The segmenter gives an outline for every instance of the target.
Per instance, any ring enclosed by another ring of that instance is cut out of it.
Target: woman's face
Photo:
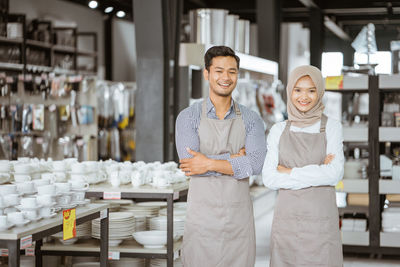
[[[302,112],[306,112],[310,110],[317,104],[318,100],[317,88],[316,88],[314,83],[310,77],[311,76],[304,76],[297,80],[297,81],[292,91],[291,98],[292,103],[293,103],[298,110]]]

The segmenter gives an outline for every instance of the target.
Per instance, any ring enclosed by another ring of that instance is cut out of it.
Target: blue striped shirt
[[[209,158],[223,160],[227,160],[231,163],[234,174],[233,177],[239,179],[246,178],[252,175],[257,175],[261,173],[266,153],[266,145],[263,121],[259,115],[244,106],[239,104],[239,106],[245,126],[246,134],[245,145],[246,155],[241,157],[231,158],[229,153],[214,155],[205,155]],[[202,101],[199,101],[179,113],[176,122],[176,147],[178,155],[180,159],[193,157],[186,151],[187,147],[195,151],[200,151],[200,142],[198,132],[198,128],[200,123],[202,106]],[[206,99],[207,117],[213,119],[217,119],[216,110],[209,97]],[[223,119],[230,119],[235,117],[234,106],[232,100],[231,106]],[[209,172],[204,175],[221,175],[220,173]]]

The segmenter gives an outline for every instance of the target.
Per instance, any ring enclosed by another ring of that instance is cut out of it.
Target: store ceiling
[[[374,23],[377,27],[377,31],[381,28],[397,30],[400,25],[400,0],[388,1],[366,0],[336,0],[332,1],[322,0],[280,0],[282,7],[282,18],[283,22],[301,22],[307,25],[309,20],[309,16],[308,7],[313,6],[319,7],[326,15],[345,31],[351,35],[352,31],[357,32],[361,27],[370,22]],[[256,2],[261,0],[184,0],[184,14],[187,14],[189,10],[200,8],[221,8],[229,10],[232,13],[240,15],[241,18],[256,22]],[[125,19],[133,20],[132,11],[132,0],[98,0],[99,4],[98,10],[103,10],[109,6],[114,6],[114,12],[121,10],[125,11],[127,15]],[[89,0],[65,0],[87,6]]]

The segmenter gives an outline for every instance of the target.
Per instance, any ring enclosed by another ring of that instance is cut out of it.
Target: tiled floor
[[[257,255],[255,267],[269,267],[269,256],[270,252],[269,247],[269,240],[272,222],[273,213],[272,211],[255,220],[256,227],[256,242],[257,248],[256,255]],[[344,263],[344,267],[393,267],[395,266],[400,267],[400,260],[381,260],[365,259],[349,258],[345,258]]]

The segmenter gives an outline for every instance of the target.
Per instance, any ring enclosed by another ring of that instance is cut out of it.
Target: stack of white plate
[[[76,226],[76,237],[68,240],[63,241],[63,232],[60,232],[56,234],[52,235],[55,238],[65,245],[69,245],[74,243],[79,239],[85,239],[91,236],[91,222],[87,222]]]
[[[173,213],[174,217],[185,217],[186,215],[186,208],[174,208]],[[164,208],[159,210],[159,216],[167,216],[167,208]]]
[[[94,203],[105,203],[110,205],[109,211],[112,212],[121,211],[119,210],[125,206],[128,206],[133,204],[134,203],[132,200],[122,199],[120,200],[95,200]]]
[[[148,217],[148,216],[152,217],[157,216],[160,208],[159,207],[149,206],[145,206],[132,205],[128,206],[124,206],[123,205],[122,210],[132,213],[134,216],[138,217],[143,216]]]
[[[83,262],[81,263],[77,263],[72,265],[72,267],[100,267],[100,263],[98,262]]]
[[[163,207],[167,207],[167,202],[165,201],[150,201],[148,202],[140,202],[136,204],[137,206],[150,207],[159,207],[159,208]]]
[[[133,232],[135,232],[135,219],[132,213],[128,212],[110,212],[109,215],[109,246],[116,246],[120,244],[123,240],[131,238]],[[100,240],[100,220],[99,218],[92,221],[92,237]]]
[[[384,212],[382,212],[382,230],[385,232],[400,232],[400,208],[398,207],[392,207],[384,209]]]
[[[150,262],[150,267],[167,267],[167,260],[165,259],[151,259]],[[182,262],[180,258],[179,258],[175,260],[173,266],[176,267],[183,267],[183,266]]]
[[[143,231],[147,230],[147,223],[146,216],[135,216],[135,231]]]
[[[167,231],[167,217],[165,216],[161,216],[159,217],[155,217],[150,219],[150,230],[156,230]],[[177,240],[178,239],[183,236],[184,232],[184,228],[185,220],[182,218],[178,217],[174,217],[173,230],[174,228],[174,236]]]
[[[110,263],[110,267],[128,267],[126,266],[133,267],[145,267],[145,261],[144,259],[136,258],[121,258],[118,260],[111,260]]]

